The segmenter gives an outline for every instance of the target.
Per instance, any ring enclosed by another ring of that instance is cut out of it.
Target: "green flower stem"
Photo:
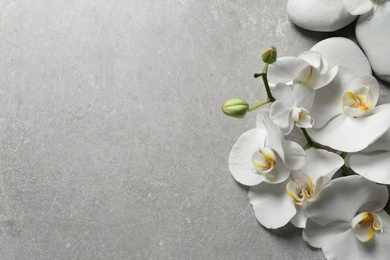
[[[387,204],[384,209],[387,213],[389,216],[390,214],[390,205],[388,204]]]
[[[261,107],[266,104],[271,102],[271,101],[268,97],[266,100],[253,106],[248,109],[248,112],[250,112],[260,107]]]
[[[348,154],[347,152],[342,152],[340,155],[344,160],[345,158]]]
[[[345,165],[345,163],[341,168],[343,176],[347,176],[351,175],[348,169]]]
[[[270,89],[267,77],[267,73],[269,65],[267,62],[264,67],[263,72],[261,74],[264,84],[267,94],[267,95],[270,100],[270,102],[276,101],[275,100],[275,98],[273,97],[271,92]]]
[[[308,144],[304,146],[304,148],[305,150],[311,147],[317,148],[321,148],[313,141],[312,141],[310,137],[305,128],[300,128],[304,135],[308,143]]]

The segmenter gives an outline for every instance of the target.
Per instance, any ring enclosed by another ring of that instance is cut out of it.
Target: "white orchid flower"
[[[274,184],[262,183],[256,186],[250,187],[249,194],[249,198],[255,212],[256,217],[261,224],[268,228],[279,228],[285,225],[290,221],[296,226],[301,228],[305,226],[307,217],[306,214],[306,206],[316,199],[318,195],[334,174],[344,163],[343,159],[339,156],[333,153],[323,150],[312,148],[306,151],[307,159],[306,163],[299,171],[292,171],[290,178],[283,182],[278,184]]]
[[[309,88],[316,89],[320,88],[328,84],[336,76],[338,69],[337,65],[329,70],[328,64],[317,51],[308,51],[301,54],[297,57],[284,57],[278,58],[276,62],[270,65],[268,69],[268,78],[270,86],[273,87],[278,83],[284,83],[291,86],[293,84],[301,84]]]
[[[283,134],[287,135],[293,130],[294,122],[297,127],[306,128],[311,128],[314,123],[314,119],[310,116],[309,111],[312,106],[314,98],[314,90],[308,90],[307,87],[300,85],[295,86],[293,90],[287,85],[283,83],[278,83],[275,87],[273,91],[273,96],[277,99],[272,104],[270,108],[270,117],[274,124],[276,124],[281,130]]]
[[[278,127],[273,124],[269,118],[269,109],[263,109],[257,117],[257,128],[248,131],[241,135],[233,146],[232,150],[229,157],[229,168],[235,180],[244,185],[251,186],[256,185],[264,181],[268,183],[280,183],[286,180],[289,176],[292,170],[296,170],[300,168],[304,165],[306,160],[305,151],[296,143],[291,141],[285,140],[283,135],[280,131]]]
[[[309,135],[319,143],[340,151],[351,152],[361,151],[381,136],[390,126],[390,104],[383,105],[375,107],[377,103],[379,95],[379,85],[375,78],[371,76],[365,76],[359,77],[353,72],[341,66],[337,75],[329,85],[323,88],[316,90],[314,101],[310,112],[315,120],[313,127],[308,130]]]
[[[349,154],[347,158],[349,166],[357,173],[372,181],[383,184],[390,184],[390,128],[376,141],[361,152]]]
[[[377,0],[343,0],[345,8],[346,8],[348,12],[352,15],[361,15],[366,13],[376,8],[377,4]]]
[[[384,259],[389,259],[390,237],[390,218],[385,211],[383,211],[388,199],[388,191],[386,186],[376,184],[360,176],[355,175],[337,179],[330,182],[322,191],[314,202],[307,206],[307,213],[308,219],[303,234],[303,239],[313,247],[322,248],[326,259],[349,260]]]

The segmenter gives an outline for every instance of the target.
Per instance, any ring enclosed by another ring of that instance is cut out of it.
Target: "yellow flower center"
[[[345,94],[352,102],[353,103],[349,105],[350,107],[357,108],[365,112],[370,109],[371,109],[372,105],[372,104],[367,101],[367,96],[365,95],[360,94],[356,94],[352,92],[345,92]]]
[[[356,237],[361,241],[363,242],[367,242],[374,238],[376,234],[377,235],[378,235],[383,232],[382,220],[381,219],[377,214],[370,212],[364,212],[359,214],[353,218],[351,224],[355,233]]]
[[[252,162],[255,168],[254,169],[254,173],[266,174],[271,171],[273,170],[276,165],[276,156],[272,149],[265,147],[267,148],[261,148],[252,155]]]
[[[344,93],[343,100],[343,107],[344,113],[351,117],[358,117],[364,114],[364,113],[372,108],[372,94],[368,86],[364,86],[354,91],[355,92],[349,91]]]
[[[314,191],[314,186],[311,179],[308,175],[305,174],[300,177],[302,178],[297,179],[294,181],[290,181],[286,186],[286,190],[289,196],[290,196],[295,199],[295,204],[300,205],[302,205],[304,200],[309,200],[313,197]]]

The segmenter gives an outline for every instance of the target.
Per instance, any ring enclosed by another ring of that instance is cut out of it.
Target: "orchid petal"
[[[380,218],[381,218],[384,231],[383,232],[378,238],[375,242],[376,244],[375,252],[373,252],[371,259],[386,259],[386,256],[387,258],[389,254],[390,242],[390,216],[383,210],[376,213]],[[368,259],[370,258],[365,258]]]
[[[294,200],[286,193],[285,188],[287,183],[289,180],[288,178],[285,182],[278,184],[272,184],[262,183],[256,186],[252,186],[249,191],[249,200],[253,207],[257,220],[265,227],[274,229],[279,228],[287,224],[290,220],[296,213],[296,210],[294,204]]]
[[[286,180],[289,176],[291,172],[291,170],[287,168],[285,164],[282,161],[282,160],[279,155],[276,154],[276,162],[277,162],[273,170],[266,174],[265,177],[264,181],[268,183],[275,184],[280,183]]]
[[[291,131],[293,127],[293,121],[291,117],[292,108],[287,106],[284,102],[278,100],[274,102],[273,103],[270,108],[270,117],[273,123],[279,127],[285,135],[289,134]]]
[[[312,65],[308,65],[300,71],[298,73],[294,79],[293,82],[295,84],[301,84],[306,86],[315,89],[320,87],[321,79],[321,75],[319,71],[313,66]]]
[[[241,135],[233,146],[232,150],[229,157],[229,168],[235,180],[244,185],[252,186],[260,183],[265,180],[265,176],[254,172],[254,166],[252,161],[252,157],[253,153],[259,149],[259,147],[264,147],[267,134],[266,132],[260,129],[253,129],[248,131]]]
[[[326,74],[322,76],[321,80],[322,80],[320,88],[321,87],[328,85],[336,76],[338,72],[339,68],[340,67],[336,66],[334,67],[325,73]],[[318,86],[317,90],[319,88]]]
[[[321,70],[323,65],[321,54],[315,51],[313,51],[309,50],[311,51],[306,51],[298,55],[297,58],[304,60],[313,66],[317,69]]]
[[[315,121],[314,120],[310,115],[305,115],[307,116],[302,117],[299,122],[296,123],[296,126],[302,128],[311,128],[313,125]]]
[[[289,86],[283,83],[278,83],[273,90],[273,92],[272,92],[275,99],[284,103],[288,106],[292,106],[294,105],[293,92],[292,88]]]
[[[309,65],[306,61],[295,57],[282,57],[277,59],[277,61],[269,66],[267,76],[270,86],[274,86],[278,83],[292,84],[293,81],[296,76],[301,70]]]
[[[268,147],[272,148],[273,150],[277,152],[284,162],[285,157],[284,152],[282,146],[283,135],[281,134],[279,129],[271,120],[269,116],[270,110],[268,109],[263,109],[258,114],[256,118],[256,124],[257,128],[263,129],[267,132],[266,145]]]
[[[348,259],[355,260],[378,259],[387,259],[388,257],[390,245],[390,218],[385,211],[381,211],[376,214],[382,219],[382,223],[384,227],[384,232],[370,241],[365,243],[360,242],[356,237],[350,223],[345,221],[333,222],[328,225],[322,226],[308,219],[306,223],[306,227],[303,232],[303,239],[314,247],[322,248],[324,254],[327,259]]]
[[[339,67],[339,72],[330,84],[320,89],[316,90],[316,93],[311,111],[311,115],[315,120],[314,128],[320,128],[324,126],[329,120],[342,113],[342,101],[343,93],[346,91],[349,84],[352,81],[358,76],[351,71],[343,67]]]
[[[288,140],[284,140],[282,144],[283,148],[285,152],[285,159],[284,161],[287,167],[292,170],[297,170],[301,168],[306,162],[306,154],[302,147],[296,143]]]
[[[359,118],[352,118],[342,114],[333,119],[321,129],[312,128],[307,130],[310,136],[319,143],[340,151],[351,152],[356,152],[362,150],[375,141],[390,127],[390,104],[386,104],[374,108],[370,110],[361,117]]]
[[[310,111],[312,107],[314,99],[315,94],[315,90],[309,87],[299,84],[298,84],[294,86],[294,89],[292,93],[296,108],[297,107],[301,107],[306,109]]]
[[[344,0],[344,4],[348,12],[353,15],[360,15],[364,14],[368,12],[373,8],[373,4],[371,0]]]
[[[349,223],[345,222],[340,222],[332,223],[332,225],[324,226],[319,225],[309,219],[306,224],[306,227],[303,233],[303,238],[311,245],[317,247],[321,247],[325,256],[328,259],[349,260],[372,259],[370,258],[364,258],[359,254],[361,253],[359,249],[361,242],[357,240],[353,231],[351,228]]]
[[[390,129],[388,129],[381,137],[368,147],[362,151],[366,153],[374,151],[381,151],[379,150],[386,151],[390,151]]]
[[[315,201],[307,206],[307,216],[312,220],[323,226],[332,222],[345,221],[349,223],[356,214],[362,212],[377,212],[383,209],[387,202],[388,196],[388,191],[386,186],[376,184],[368,180],[363,177],[354,175],[333,180],[327,185],[317,197]]]
[[[330,178],[332,178],[335,172],[344,164],[344,160],[338,155],[334,153],[321,149],[309,148],[311,149],[306,150],[306,158],[307,156],[306,164],[299,170],[306,174],[312,179],[313,183],[316,183],[318,179],[322,176],[327,176]]]
[[[312,199],[313,202],[322,191],[325,187],[331,180],[331,178],[327,176],[321,176],[320,179],[319,177],[315,183],[314,193]]]
[[[386,184],[390,184],[390,151],[375,151],[377,152],[351,154],[349,158],[349,164],[352,169],[357,173],[372,181],[379,183]]]
[[[379,98],[379,94],[380,88],[378,82],[373,76],[367,75],[365,76],[361,76],[350,82],[348,89],[352,90],[361,88],[364,90],[369,91],[370,99],[370,101],[372,105],[372,107],[376,106],[377,103]]]
[[[306,225],[307,218],[306,211],[306,205],[297,205],[296,208],[297,211],[295,215],[290,221],[293,225],[299,228],[304,228]]]
[[[324,246],[324,239],[326,243],[326,240],[330,237],[334,237],[344,233],[351,229],[350,223],[342,221],[337,222],[333,222],[332,225],[322,226],[313,221],[308,219],[306,223],[306,227],[303,231],[303,240],[309,243],[312,247],[320,248]]]

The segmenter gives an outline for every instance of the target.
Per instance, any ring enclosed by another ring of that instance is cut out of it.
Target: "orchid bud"
[[[274,63],[277,59],[277,51],[275,47],[274,46],[270,46],[264,51],[262,55],[262,59],[265,63],[270,64]]]
[[[249,108],[249,104],[244,100],[240,98],[234,98],[228,100],[223,104],[222,109],[225,114],[232,117],[239,118],[244,118]]]

